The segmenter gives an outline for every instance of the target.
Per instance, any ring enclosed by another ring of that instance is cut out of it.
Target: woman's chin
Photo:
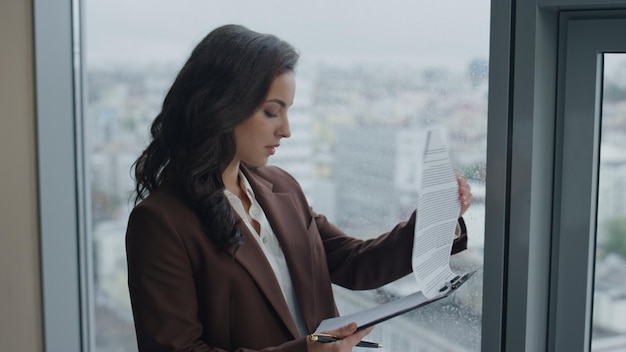
[[[256,160],[244,161],[245,164],[250,167],[259,167],[267,165],[268,161],[268,159],[263,159],[265,160]]]

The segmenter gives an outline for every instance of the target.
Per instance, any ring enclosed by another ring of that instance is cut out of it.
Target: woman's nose
[[[289,138],[291,135],[290,127],[288,118],[285,114],[285,116],[282,120],[282,122],[278,130],[278,135],[283,138]]]

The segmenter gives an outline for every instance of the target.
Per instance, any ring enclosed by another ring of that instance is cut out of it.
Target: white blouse
[[[251,202],[251,205],[247,217],[242,201],[230,191],[226,190],[224,192],[231,205],[240,216],[251,232],[258,235],[254,236],[259,244],[272,268],[283,293],[284,297],[301,336],[304,336],[308,334],[291,279],[284,254],[276,236],[267,219],[264,211],[256,199],[253,191],[248,181],[240,171],[239,176],[242,181],[242,188],[246,190],[247,195]],[[254,227],[249,221],[249,217],[257,221],[260,226],[260,233],[257,233]]]

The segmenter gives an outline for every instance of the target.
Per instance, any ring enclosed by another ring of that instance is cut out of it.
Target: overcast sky
[[[87,65],[118,64],[182,63],[198,41],[211,30],[223,24],[232,23],[242,24],[256,31],[275,34],[289,42],[301,51],[302,61],[312,61],[320,58],[339,57],[345,60],[391,60],[388,58],[404,58],[423,65],[464,65],[472,58],[488,58],[489,0],[266,0],[262,1],[246,0],[217,1],[197,0],[83,0],[83,16],[84,39]]]

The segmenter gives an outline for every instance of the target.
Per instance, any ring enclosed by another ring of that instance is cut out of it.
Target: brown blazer
[[[172,189],[164,186],[155,191],[134,208],[130,216],[126,238],[129,288],[138,342],[139,351],[306,351],[306,341],[299,334],[272,269],[253,235],[242,222],[238,225],[245,242],[237,251],[219,250],[202,230],[197,216]],[[415,217],[415,212],[407,222],[400,223],[391,231],[373,240],[364,241],[352,238],[311,210],[299,185],[289,174],[276,167],[262,167],[249,170],[242,167],[283,249],[307,329],[312,332],[323,319],[337,315],[330,282],[352,289],[368,289],[378,287],[411,273],[411,255]],[[454,244],[453,253],[465,249],[467,237]]]

